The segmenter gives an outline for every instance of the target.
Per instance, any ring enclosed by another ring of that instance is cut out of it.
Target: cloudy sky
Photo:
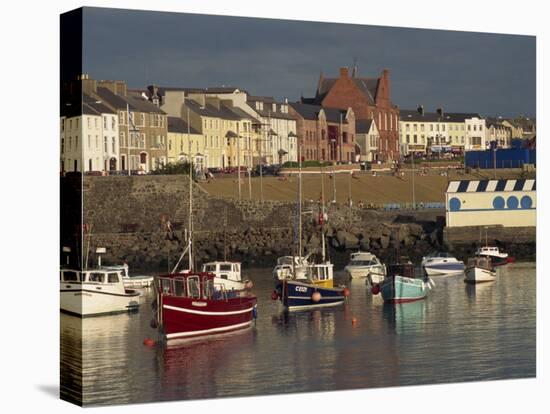
[[[441,106],[448,112],[478,112],[486,116],[535,115],[535,80],[536,56],[535,37],[527,36],[474,33],[278,20],[90,8],[86,8],[84,14],[84,71],[95,79],[125,79],[131,87],[136,88],[148,85],[197,87],[218,86],[236,86],[256,95],[267,95],[294,101],[314,94],[320,71],[327,77],[337,77],[339,66],[352,66],[356,58],[359,76],[375,77],[385,68],[389,68],[392,85],[392,101],[403,109],[413,109],[421,103],[429,111]]]

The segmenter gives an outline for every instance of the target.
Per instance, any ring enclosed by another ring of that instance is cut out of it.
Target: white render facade
[[[399,126],[399,133],[401,150],[404,155],[414,152],[430,152],[446,151],[461,152],[471,150],[485,150],[485,120],[476,114],[450,113],[420,113],[416,111],[401,111]]]
[[[86,172],[95,171],[105,173],[109,171],[120,171],[118,127],[118,120],[115,114],[108,113],[95,115],[89,114],[73,117],[61,117],[61,164],[60,168],[62,172],[69,172],[73,171]]]

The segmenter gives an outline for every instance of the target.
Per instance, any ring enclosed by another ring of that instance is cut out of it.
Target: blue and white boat
[[[435,285],[431,278],[427,277],[422,279],[418,279],[414,277],[414,265],[410,263],[391,265],[388,268],[388,274],[382,283],[373,286],[372,291],[373,294],[381,293],[385,302],[394,303],[412,302],[418,300],[425,299]]]
[[[421,265],[425,273],[429,276],[460,274],[464,272],[465,266],[463,262],[458,260],[450,254],[446,252],[436,252],[424,257]]]
[[[325,287],[317,285],[311,282],[304,282],[290,279],[286,279],[279,282],[275,290],[278,298],[286,309],[290,311],[297,310],[304,310],[316,308],[330,307],[343,304],[346,298],[349,294],[349,290],[344,287]]]

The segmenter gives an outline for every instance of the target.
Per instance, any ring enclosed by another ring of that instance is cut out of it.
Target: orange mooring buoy
[[[152,346],[156,343],[155,342],[153,339],[149,338],[145,338],[143,342],[144,345],[147,346]]]

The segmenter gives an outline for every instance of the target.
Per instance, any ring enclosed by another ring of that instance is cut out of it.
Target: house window
[[[61,121],[61,132],[64,132],[65,123],[65,119],[62,118]]]
[[[87,121],[87,127],[90,128],[91,126],[91,120],[88,116]]]
[[[116,142],[115,137],[112,137],[112,153],[115,154],[116,152]]]
[[[64,138],[62,138],[61,141],[61,154],[65,153],[64,152]]]
[[[104,150],[106,154],[108,151],[108,138],[106,137],[104,137]]]
[[[88,135],[88,148],[91,148],[91,135]]]
[[[107,118],[105,115],[103,118],[103,127],[104,129],[108,129]]]
[[[111,116],[111,129],[114,130],[115,130],[116,124],[116,120],[114,116]]]

